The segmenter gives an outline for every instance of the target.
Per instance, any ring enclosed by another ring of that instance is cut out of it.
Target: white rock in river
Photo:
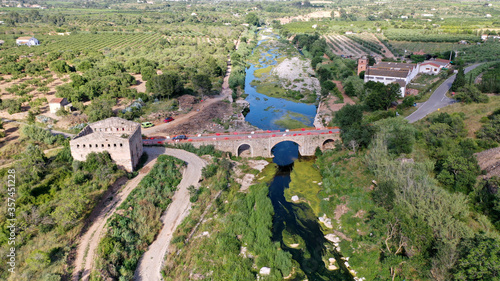
[[[334,243],[338,243],[340,242],[340,238],[338,237],[334,234],[328,234],[324,237],[328,240]]]
[[[260,275],[269,275],[271,271],[271,268],[267,267],[262,267],[259,272]]]
[[[292,196],[291,200],[294,202],[295,202],[299,201],[299,197],[297,195],[293,195],[295,196]]]

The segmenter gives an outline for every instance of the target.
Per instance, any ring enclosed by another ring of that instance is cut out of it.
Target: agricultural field
[[[381,57],[394,58],[394,55],[379,41],[377,37],[370,33],[362,33],[360,34],[338,35],[337,34],[323,36],[327,42],[328,45],[334,54],[347,57],[358,58],[369,55],[375,57]]]

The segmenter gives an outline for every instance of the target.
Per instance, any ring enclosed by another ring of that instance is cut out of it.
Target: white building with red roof
[[[49,103],[50,113],[57,113],[58,110],[62,108],[67,109],[65,110],[70,111],[71,105],[67,100],[66,98],[53,98]]]
[[[429,74],[434,75],[438,75],[441,70],[441,69],[450,67],[450,62],[449,60],[439,59],[433,59],[435,60],[430,60],[422,62],[419,66],[419,73]]]

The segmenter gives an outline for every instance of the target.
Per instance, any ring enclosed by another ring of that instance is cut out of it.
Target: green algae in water
[[[309,203],[309,204],[316,216],[318,216],[321,211],[320,205],[321,199],[319,193],[323,188],[318,184],[323,180],[318,169],[313,166],[314,162],[313,160],[305,160],[301,159],[294,162],[294,168],[291,173],[291,182],[288,189],[285,189],[284,193],[286,199],[291,201],[291,196],[297,195],[299,199],[304,200]]]
[[[285,116],[278,120],[274,121],[274,124],[287,129],[297,129],[307,127],[305,124],[297,120],[293,119],[288,115],[285,115]]]

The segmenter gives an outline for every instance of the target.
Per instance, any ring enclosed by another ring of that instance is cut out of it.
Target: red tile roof
[[[437,64],[432,62],[425,62],[420,65],[431,65],[436,67],[440,67],[441,66]]]
[[[451,62],[452,61],[448,60],[436,58],[435,61],[437,62],[446,63],[447,64]]]
[[[51,100],[50,99],[50,103],[55,103],[59,104],[63,102],[64,99],[65,101],[65,98],[55,98]]]

